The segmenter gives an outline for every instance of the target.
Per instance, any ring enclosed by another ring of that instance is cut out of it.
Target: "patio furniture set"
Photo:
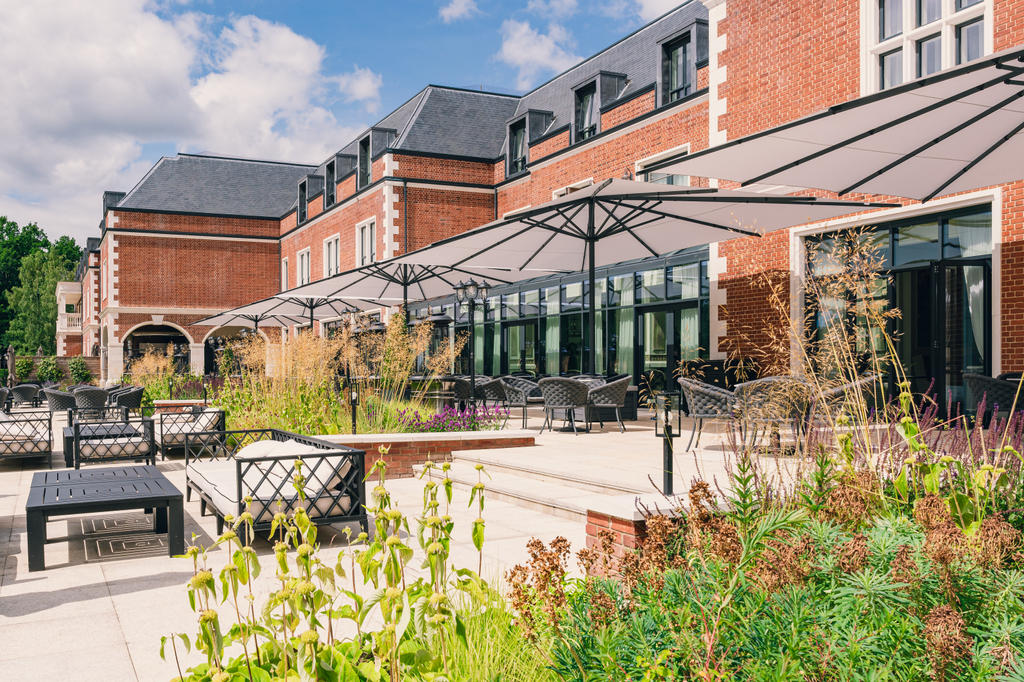
[[[627,407],[631,378],[627,375],[620,375],[609,378],[593,375],[579,375],[572,377],[546,377],[535,380],[518,374],[492,378],[484,377],[477,381],[474,394],[469,377],[460,376],[443,377],[442,382],[450,388],[450,394],[455,402],[462,406],[478,401],[485,406],[489,404],[512,409],[520,409],[522,414],[522,427],[526,428],[528,407],[533,405],[542,406],[546,418],[541,430],[552,427],[552,418],[560,413],[573,432],[577,434],[576,421],[582,421],[588,431],[592,422],[616,421],[624,432],[623,413]],[[635,401],[632,412],[628,417],[635,418]]]
[[[198,495],[202,514],[211,513],[216,517],[218,533],[223,531],[225,517],[241,515],[250,496],[256,530],[267,530],[277,510],[288,512],[301,506],[316,523],[358,522],[364,531],[368,529],[365,507],[364,452],[277,429],[226,431],[224,410],[205,408],[157,415],[156,419],[134,414],[117,400],[123,391],[109,401],[95,391],[66,409],[68,424],[63,430],[66,469],[34,473],[26,506],[29,571],[43,570],[47,520],[55,516],[137,509],[153,512],[153,531],[158,534],[168,534],[168,550],[171,557],[183,553],[183,494],[156,468],[156,456],[184,455],[187,498]],[[52,468],[52,410],[0,414],[0,458],[45,457]],[[302,459],[303,495],[295,489],[296,459]],[[54,408],[67,404],[65,395],[47,396]],[[94,467],[89,465],[114,462],[119,466]]]

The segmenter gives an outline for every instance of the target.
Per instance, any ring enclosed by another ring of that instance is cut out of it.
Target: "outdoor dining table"
[[[100,438],[113,438],[130,437],[139,435],[139,431],[133,424],[125,422],[104,422],[100,423],[83,424],[79,426],[80,437],[93,439]],[[70,468],[74,466],[73,450],[74,446],[74,425],[64,427],[63,431],[64,455],[65,465]]]

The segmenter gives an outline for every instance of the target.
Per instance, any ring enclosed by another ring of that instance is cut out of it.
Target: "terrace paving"
[[[37,460],[0,463],[0,642],[0,680],[75,678],[79,680],[169,680],[177,674],[173,661],[159,658],[160,636],[174,632],[195,633],[195,616],[189,608],[184,586],[192,574],[188,560],[168,558],[164,536],[153,536],[149,519],[140,512],[117,512],[58,518],[48,524],[48,542],[45,547],[46,571],[29,573],[24,509],[32,474],[41,467]],[[526,543],[533,536],[547,541],[561,534],[577,548],[585,543],[585,525],[578,511],[594,505],[631,510],[639,493],[655,493],[652,481],[661,481],[661,443],[654,437],[650,420],[628,423],[625,434],[609,423],[589,434],[546,432],[538,436],[535,447],[458,453],[453,470],[467,485],[457,485],[451,511],[456,525],[453,558],[458,566],[476,567],[478,558],[468,535],[477,510],[468,508],[469,486],[475,479],[474,463],[483,462],[494,478],[484,480],[489,489],[484,517],[487,521],[483,563],[483,577],[496,582],[511,565],[527,560]],[[699,454],[676,457],[676,491],[685,491],[698,469],[711,477],[725,472],[722,437],[706,433]],[[216,534],[214,518],[200,516],[199,501],[185,502],[185,539],[195,533],[199,544],[212,545]],[[422,480],[390,480],[387,485],[400,510],[417,516],[422,503]],[[322,555],[329,559],[345,544],[337,526],[321,530]],[[180,490],[186,487],[182,460],[158,461],[159,468]],[[562,513],[533,498],[546,496],[570,502],[578,513]],[[209,551],[209,566],[218,572],[228,556],[222,548]],[[257,584],[257,592],[263,596],[274,587],[272,571],[267,570]],[[258,539],[256,549],[265,562],[272,560],[271,544]],[[539,430],[540,414],[530,416],[529,429]],[[186,662],[195,665],[203,658],[193,653]],[[62,453],[54,453],[54,466],[62,464]],[[530,499],[508,493],[517,488]],[[55,417],[54,433],[64,425]]]

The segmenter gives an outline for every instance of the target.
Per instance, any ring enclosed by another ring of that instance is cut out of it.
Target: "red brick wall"
[[[570,142],[570,131],[566,130],[561,133],[552,136],[534,145],[530,145],[528,155],[528,162],[532,163],[554,152],[569,146]]]
[[[245,219],[189,215],[167,214],[118,210],[114,213],[117,219],[115,228],[119,230],[151,230],[254,237],[275,237],[279,228],[279,221],[275,219]]]
[[[733,139],[812,113],[827,106],[859,95],[859,0],[833,0],[826,9],[804,0],[781,0],[770,2],[759,0],[731,0],[727,3],[726,17],[719,25],[719,33],[726,36],[726,49],[719,55],[719,64],[727,69],[727,78],[718,91],[727,102],[727,112],[719,119],[719,127]]]
[[[493,164],[486,162],[473,162],[464,160],[446,159],[394,154],[394,158],[397,165],[395,177],[426,179],[481,184],[493,184]]]
[[[118,234],[118,306],[217,308],[230,308],[272,295],[277,292],[278,272],[278,247],[276,241],[252,241],[155,237]]]
[[[1024,45],[1024,8],[1019,0],[994,0],[993,5],[994,50],[997,52],[1017,47]]]
[[[62,355],[66,357],[82,356],[82,334],[67,334],[63,340],[63,351]],[[58,352],[62,351],[60,347],[58,347]]]
[[[601,114],[601,131],[605,131],[654,110],[656,106],[656,92],[652,91],[632,99]]]
[[[615,556],[620,558],[630,551],[637,549],[645,534],[645,521],[641,520],[637,521],[607,515],[588,509],[586,523],[586,546],[591,549],[601,548],[603,544],[602,535],[606,532],[612,533],[612,548]],[[597,563],[594,568],[598,568],[601,562]]]
[[[409,250],[425,247],[431,243],[477,227],[493,220],[494,214],[494,196],[492,192],[463,192],[446,189],[435,189],[420,187],[410,187],[408,207],[409,231]],[[402,206],[402,189],[397,190],[398,206]],[[399,245],[403,244],[400,232]]]

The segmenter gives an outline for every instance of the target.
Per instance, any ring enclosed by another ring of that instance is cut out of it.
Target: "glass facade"
[[[970,411],[981,397],[967,395],[963,373],[989,374],[991,370],[991,288],[992,231],[990,206],[982,206],[880,225],[862,234],[879,256],[878,265],[887,276],[878,280],[876,290],[859,294],[899,311],[899,315],[887,323],[892,349],[915,392],[926,392]],[[822,339],[825,329],[843,320],[855,331],[855,346],[862,359],[872,352],[885,354],[889,352],[882,330],[857,317],[858,301],[826,295],[817,300],[807,300],[815,338]],[[834,256],[836,235],[828,234],[807,239],[808,273],[811,278],[837,275],[843,268]]]
[[[596,373],[611,375],[628,374],[635,379],[656,371],[659,384],[668,384],[679,362],[708,357],[708,294],[706,247],[665,257],[599,269],[595,281]],[[589,290],[584,274],[542,278],[490,290],[492,295],[476,308],[474,359],[478,374],[570,375],[587,372],[591,343],[589,327]],[[454,320],[447,334],[469,332],[467,313],[446,301]],[[422,318],[438,307],[437,301],[412,307],[413,317]],[[468,366],[468,346],[456,363],[455,371]]]

